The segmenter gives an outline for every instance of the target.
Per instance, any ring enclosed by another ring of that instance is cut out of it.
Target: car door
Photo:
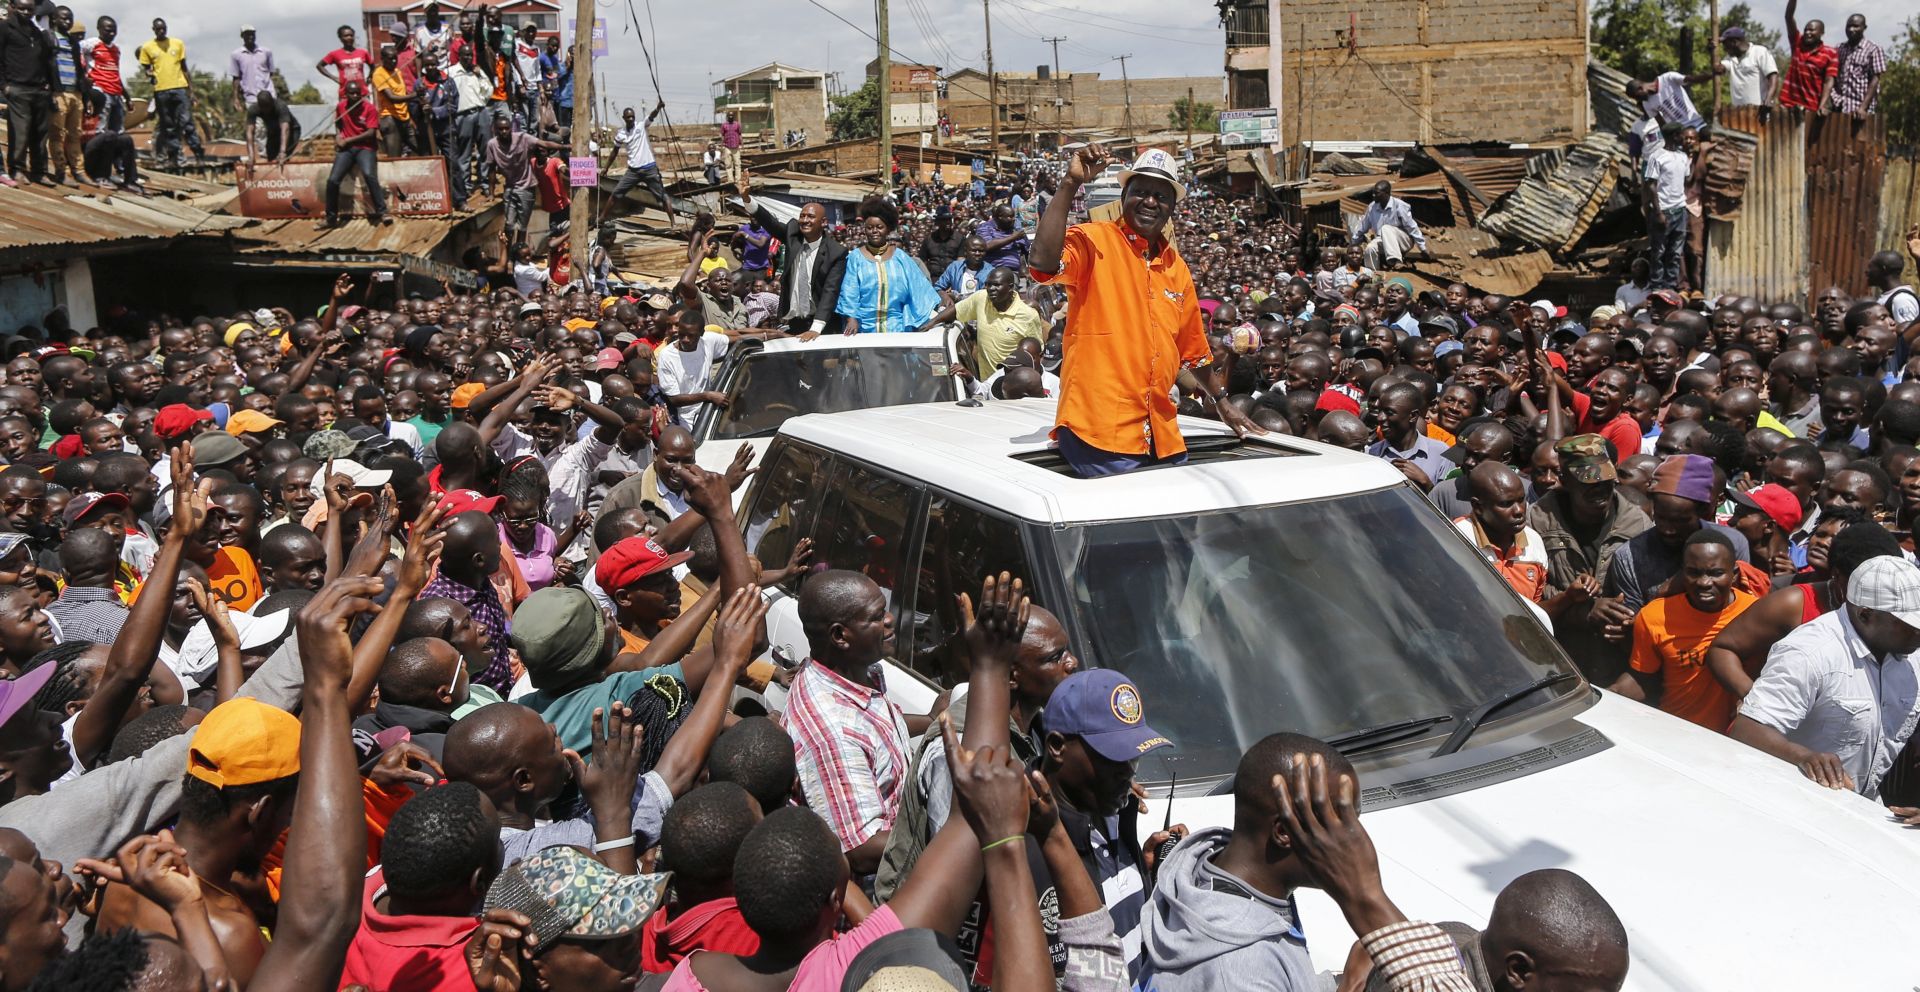
[[[766,568],[777,568],[787,563],[800,539],[810,537],[824,499],[832,458],[818,449],[782,438],[775,441],[763,462],[758,479],[739,515],[748,552],[758,558]],[[771,604],[766,620],[770,656],[785,668],[797,665],[808,656],[807,642],[798,620],[796,599],[804,574],[765,590]]]
[[[948,493],[934,492],[928,496],[923,535],[919,543],[915,588],[910,612],[911,626],[900,633],[897,653],[901,663],[915,675],[945,690],[966,680],[968,659],[961,637],[964,627],[958,603],[963,592],[977,603],[984,577],[1006,572],[1022,580],[1028,594],[1036,604],[1041,602],[1031,561],[1022,540],[1022,528],[1007,516]]]

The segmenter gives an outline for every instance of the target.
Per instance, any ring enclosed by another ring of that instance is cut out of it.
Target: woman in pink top
[[[537,591],[553,584],[557,575],[556,555],[560,547],[556,533],[541,520],[544,500],[538,488],[517,478],[510,480],[504,488],[499,529],[501,545],[513,555],[516,564],[530,591]]]

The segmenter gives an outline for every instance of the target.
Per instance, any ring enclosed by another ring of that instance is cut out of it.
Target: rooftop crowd
[[[815,561],[804,541],[781,561],[763,560],[733,507],[757,469],[747,448],[721,473],[698,467],[691,425],[727,402],[714,373],[730,350],[752,340],[961,327],[963,373],[982,402],[1054,397],[1062,456],[1082,476],[1110,475],[1185,457],[1175,413],[1215,417],[1242,433],[1307,437],[1389,462],[1534,606],[1587,680],[1789,762],[1820,787],[1857,791],[1919,826],[1920,568],[1912,563],[1912,521],[1920,512],[1920,308],[1898,249],[1873,257],[1860,299],[1828,286],[1803,302],[1681,295],[1643,259],[1609,304],[1587,311],[1430,284],[1412,268],[1426,239],[1387,179],[1344,240],[1308,233],[1194,182],[1174,154],[1148,149],[1120,174],[1119,219],[1075,224],[1104,153],[1037,154],[965,186],[908,181],[834,225],[818,203],[789,218],[754,199],[735,129],[708,164],[735,180],[740,217],[696,216],[679,279],[645,286],[526,249],[531,200],[509,210],[498,257],[472,260],[482,291],[402,296],[344,274],[314,315],[272,305],[220,315],[116,312],[105,328],[71,328],[59,312],[4,339],[0,454],[0,989],[418,990],[1215,989],[1234,982],[1284,989],[1494,990],[1625,983],[1628,927],[1584,878],[1553,868],[1506,880],[1483,927],[1406,918],[1387,891],[1358,806],[1362,778],[1334,746],[1278,727],[1239,758],[1230,825],[1140,833],[1138,755],[1170,745],[1127,675],[1075,655],[1058,618],[1028,597],[1022,575],[985,575],[961,608],[966,678],[923,714],[890,702],[877,665],[896,651],[891,602],[869,576]],[[1293,901],[1301,888],[1324,890],[1357,936],[1337,977],[1316,969]],[[764,588],[800,577],[805,659],[767,662]],[[509,191],[532,136],[487,113]],[[735,692],[778,686],[785,712],[741,717]],[[628,111],[623,149],[645,148],[646,121]],[[1145,350],[1083,330],[1139,327]],[[659,182],[648,150],[632,184]]]

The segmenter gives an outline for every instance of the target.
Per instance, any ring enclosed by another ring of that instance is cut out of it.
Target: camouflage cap
[[[1617,480],[1615,466],[1604,438],[1597,434],[1581,434],[1565,438],[1554,447],[1561,460],[1561,476],[1581,483],[1597,483]]]

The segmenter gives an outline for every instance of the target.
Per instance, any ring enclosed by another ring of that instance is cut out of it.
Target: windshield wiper
[[[1325,741],[1328,745],[1343,754],[1351,754],[1396,742],[1414,736],[1432,726],[1453,720],[1452,714],[1441,714],[1378,725],[1334,736]]]
[[[1463,747],[1470,736],[1487,717],[1495,711],[1532,693],[1567,681],[1579,679],[1579,674],[1572,672],[1559,672],[1510,689],[1484,701],[1466,716],[1461,724],[1437,750],[1433,752],[1432,758],[1455,753]]]

